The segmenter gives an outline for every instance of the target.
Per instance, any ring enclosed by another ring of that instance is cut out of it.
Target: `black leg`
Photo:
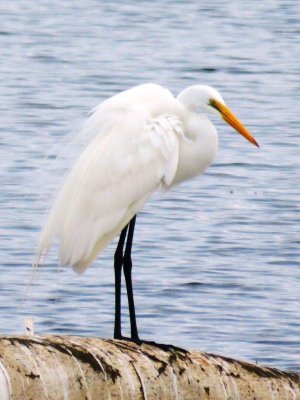
[[[122,339],[121,328],[121,278],[123,259],[123,249],[125,241],[128,225],[122,230],[114,257],[115,284],[115,314],[114,337],[116,339]]]
[[[132,268],[131,252],[134,232],[136,217],[135,215],[130,222],[129,225],[128,233],[123,265],[124,269],[124,273],[126,284],[128,300],[129,310],[130,315],[131,335],[131,339],[135,341],[139,341],[139,339],[136,321],[134,301],[133,295],[132,280],[131,276]]]

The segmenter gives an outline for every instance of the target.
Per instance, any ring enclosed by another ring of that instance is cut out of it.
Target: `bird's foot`
[[[126,337],[122,335],[117,335],[119,336],[114,336],[114,339],[118,340],[122,340],[135,343],[135,344],[140,345],[144,342],[138,338],[140,337]]]

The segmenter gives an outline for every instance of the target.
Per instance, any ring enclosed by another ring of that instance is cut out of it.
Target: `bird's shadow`
[[[180,347],[175,346],[171,344],[168,344],[158,343],[154,341],[151,341],[139,339],[134,339],[126,337],[122,337],[122,339],[117,339],[119,340],[123,340],[127,342],[133,343],[139,346],[146,345],[147,345],[158,348],[163,351],[166,352],[179,352],[185,354],[189,354],[189,351]]]

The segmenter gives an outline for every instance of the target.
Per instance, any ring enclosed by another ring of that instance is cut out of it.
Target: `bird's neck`
[[[194,113],[190,113],[190,115],[186,122],[185,135],[187,140],[181,140],[179,148],[178,168],[172,185],[177,184],[181,182],[192,178],[202,173],[212,162],[216,155],[218,144],[218,137],[217,132],[214,126],[207,117],[198,115]]]

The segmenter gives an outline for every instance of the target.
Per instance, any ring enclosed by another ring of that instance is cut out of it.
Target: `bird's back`
[[[54,204],[40,238],[38,257],[47,251],[55,237],[59,241],[59,264],[72,266],[79,273],[83,272],[103,249],[107,246],[144,204],[153,191],[161,185],[170,183],[175,175],[178,159],[178,135],[182,134],[180,121],[176,116],[177,103],[169,91],[157,85],[148,84],[139,86],[119,94],[105,101],[95,108],[88,120],[83,133],[90,137],[90,141],[69,173]]]

